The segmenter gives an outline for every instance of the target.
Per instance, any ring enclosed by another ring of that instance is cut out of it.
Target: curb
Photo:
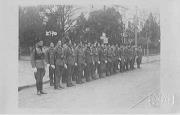
[[[18,92],[24,89],[29,88],[36,86],[36,84],[32,84],[28,85],[20,86],[18,88]],[[44,81],[43,84],[45,84],[49,83],[49,79],[48,81]]]
[[[36,86],[36,84],[32,84],[28,85],[20,86],[18,88],[18,92],[24,89],[30,88]],[[146,62],[142,62],[141,64],[143,64],[155,62],[160,61],[160,59],[155,59],[157,60],[154,60]],[[44,80],[43,84],[46,84],[50,82],[49,80],[45,81]],[[135,63],[135,65],[136,65],[136,64]]]

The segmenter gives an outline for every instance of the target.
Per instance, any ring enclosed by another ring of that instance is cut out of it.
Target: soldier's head
[[[67,48],[67,44],[65,42],[63,45],[64,48]]]
[[[96,47],[96,42],[92,45],[95,47]]]
[[[70,39],[69,41],[69,45],[72,45],[72,43]]]
[[[90,47],[91,45],[91,43],[88,43],[87,46]]]
[[[57,44],[59,46],[63,45],[62,44],[60,40],[59,40]]]
[[[43,40],[39,39],[36,40],[36,45],[39,46],[41,46],[42,48],[43,44]]]
[[[50,47],[54,47],[54,43],[52,41],[50,44]]]
[[[102,42],[101,46],[104,47],[104,44]]]
[[[74,43],[74,46],[76,46],[76,43]]]
[[[83,46],[82,41],[80,42],[80,46]]]

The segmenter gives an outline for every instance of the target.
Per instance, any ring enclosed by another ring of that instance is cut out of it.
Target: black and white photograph
[[[162,17],[167,11],[162,12],[162,6],[156,2],[137,0],[121,0],[117,2],[104,2],[99,0],[90,2],[86,1],[82,2],[59,2],[62,0],[54,2],[39,2],[31,4],[20,1],[17,5],[16,17],[17,25],[13,28],[17,28],[17,69],[17,78],[15,78],[17,82],[17,108],[20,110],[26,110],[39,111],[40,114],[50,110],[56,110],[51,113],[74,114],[111,114],[134,113],[164,113],[161,109],[163,107],[167,110],[171,111],[169,108],[173,107],[175,103],[179,102],[177,94],[173,93],[174,89],[170,89],[171,80],[166,79],[174,74],[164,74],[168,72],[166,63],[170,62],[174,59],[166,57],[164,52],[171,50],[161,48],[166,46],[168,42],[162,42],[165,37],[163,33],[169,33],[163,28],[169,28],[162,25],[166,20]],[[167,89],[163,88],[165,79],[168,84]],[[170,57],[171,53],[165,53]],[[169,89],[173,92],[168,93]],[[177,71],[179,69],[174,67]]]
[[[160,15],[158,8],[147,9],[136,6],[124,6],[120,4],[104,5],[88,4],[90,5],[53,5],[24,6],[19,6],[19,85],[18,89],[19,101],[19,107],[38,108],[58,108],[63,111],[88,112],[102,112],[117,111],[122,108],[159,107],[158,103],[152,102],[150,106],[148,102],[154,99],[148,98],[139,104],[137,103],[151,94],[158,95],[160,84]]]

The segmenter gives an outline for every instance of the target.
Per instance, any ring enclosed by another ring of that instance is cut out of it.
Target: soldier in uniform
[[[92,47],[93,63],[92,74],[92,78],[95,79],[97,79],[96,74],[96,70],[98,70],[98,63],[99,59],[98,52],[97,44],[95,42],[94,45]]]
[[[120,70],[121,68],[120,69],[121,65],[121,53],[122,55],[120,46],[118,46],[117,54],[117,58],[118,68],[117,69],[121,72]]]
[[[98,58],[99,59],[97,65],[97,70],[98,76],[100,79],[100,71],[101,73],[100,68],[100,58],[101,46],[99,42],[97,45]]]
[[[87,82],[89,82],[91,80],[92,76],[93,65],[94,61],[93,63],[93,57],[91,48],[91,44],[89,43],[88,42],[87,48],[85,50],[85,57],[86,69],[86,73],[85,71],[86,75],[85,77]]]
[[[46,61],[49,68],[49,72],[50,86],[54,86],[55,80],[54,82],[55,72],[55,61],[54,52],[55,54],[54,47],[54,43],[52,42],[51,41],[50,46],[46,53]]]
[[[137,68],[140,68],[140,66],[142,58],[142,51],[141,47],[138,47],[137,52],[137,59],[136,60],[137,64]]]
[[[103,78],[103,74],[105,71],[106,66],[105,66],[107,62],[107,60],[105,58],[105,49],[104,44],[102,44],[99,50],[99,60],[100,62],[99,67],[100,65],[99,70],[99,78]]]
[[[106,58],[107,56],[106,61],[107,59],[107,67],[106,65],[107,69],[106,72],[106,76],[108,76],[112,74],[112,50],[110,44],[108,44],[107,49],[106,53],[107,52]]]
[[[116,59],[115,50],[115,46],[113,45],[111,46],[112,50],[112,65],[113,73],[116,73]]]
[[[60,82],[62,79],[62,75],[65,67],[66,69],[67,67],[67,65],[65,63],[64,53],[63,48],[61,42],[62,41],[58,41],[57,46],[55,48],[55,83],[54,88],[57,89],[65,88],[63,87],[62,86]]]
[[[64,56],[66,61],[65,62],[67,66],[67,78],[66,83],[67,81],[67,87],[71,87],[75,85],[73,84],[72,83],[72,78],[73,72],[73,68],[75,64],[75,56],[71,41],[70,40],[68,45],[65,44],[64,51],[64,55],[66,56]]]
[[[43,78],[45,74],[45,65],[46,67],[45,63],[46,65],[45,60],[45,52],[43,48],[43,42],[44,41],[40,40],[35,41],[37,42],[35,47],[31,55],[31,64],[33,69],[36,82],[37,94],[38,95],[45,94],[47,93],[43,92]]]
[[[128,71],[129,67],[128,69],[129,61],[129,56],[128,58],[129,54],[128,56],[129,51],[128,53],[128,48],[129,47],[125,46],[124,50],[124,54],[125,64],[124,62],[125,66],[125,70]]]
[[[136,55],[135,46],[133,48],[133,56],[132,67],[134,70],[135,59]]]
[[[114,52],[115,56],[114,67],[115,65],[114,69],[115,67],[115,73],[118,69],[119,61],[118,62],[119,58],[119,49],[118,44],[116,44]]]
[[[124,70],[124,54],[123,50],[125,50],[123,48],[125,47],[121,46],[120,47],[119,51],[120,57],[119,56],[120,64],[120,72],[123,72]]]
[[[77,63],[77,67],[78,71],[77,69],[78,73],[77,80],[76,79],[77,84],[81,84],[84,82],[82,81],[84,66],[85,68],[85,58],[83,46],[81,41],[80,44],[76,47],[75,52],[75,60],[76,58],[75,63]]]
[[[130,69],[133,70],[133,47],[130,47],[129,50],[129,57],[130,65]]]

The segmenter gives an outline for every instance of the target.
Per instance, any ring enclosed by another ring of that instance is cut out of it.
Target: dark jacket
[[[33,68],[45,68],[45,52],[43,48],[36,47],[32,52],[31,55],[31,64]]]

